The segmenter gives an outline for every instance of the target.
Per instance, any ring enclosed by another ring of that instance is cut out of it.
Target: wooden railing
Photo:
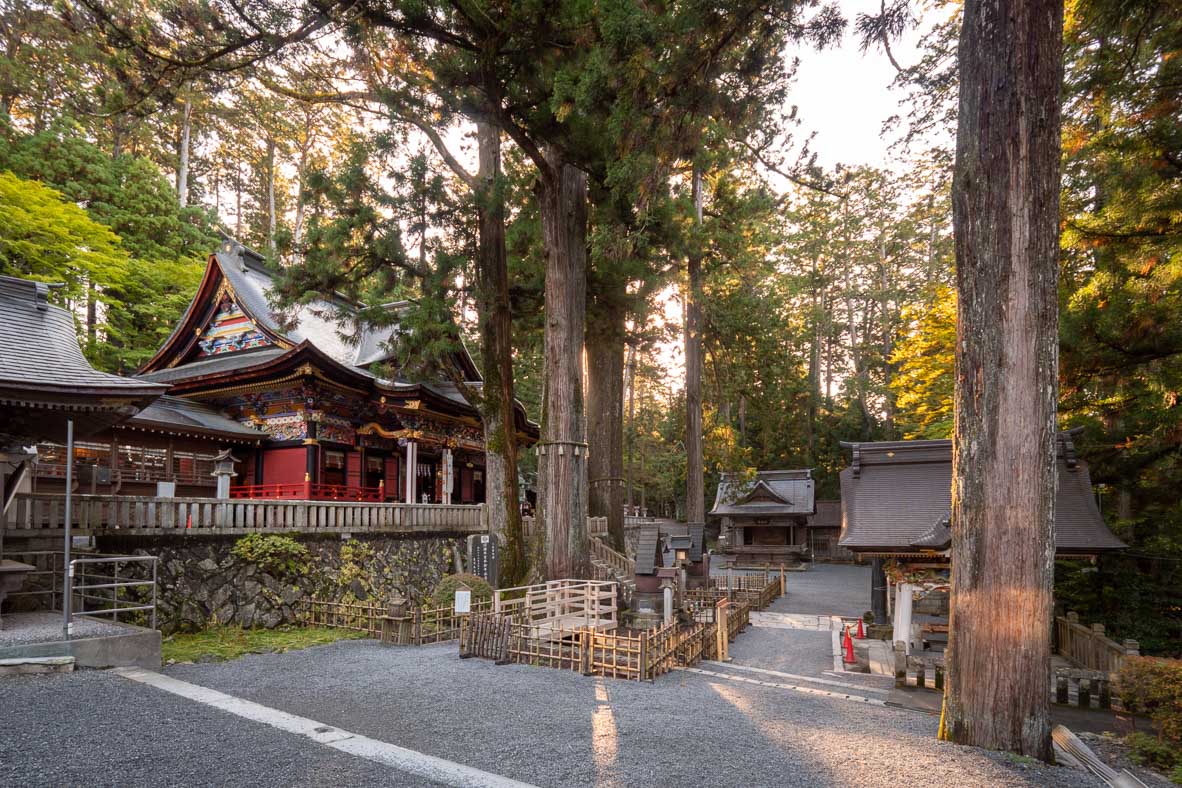
[[[494,592],[493,605],[494,614],[512,619],[515,623],[535,627],[542,630],[589,628],[607,631],[617,627],[617,587],[615,582],[572,579],[561,579],[539,584],[498,590]]]
[[[613,549],[602,539],[597,536],[593,536],[590,541],[592,559],[600,562],[610,568],[617,577],[631,577],[635,575],[635,560]]]
[[[72,525],[79,535],[116,533],[134,535],[159,535],[184,531],[187,535],[248,533],[254,531],[319,532],[448,533],[461,534],[482,533],[488,530],[483,505],[409,504],[332,501],[242,500],[95,495],[74,495]],[[49,535],[64,529],[64,497],[60,495],[20,493],[10,505],[4,524],[8,537]]]
[[[385,497],[385,486],[371,487],[321,484],[309,482],[301,483],[249,485],[236,486],[230,488],[230,497],[234,499],[277,500],[305,500],[328,501],[383,502]]]
[[[607,534],[607,517],[588,517],[587,519],[587,525],[588,533],[592,536],[603,535]],[[537,529],[541,528],[541,522],[536,518],[532,516],[526,516],[522,518],[523,530],[528,540],[535,537]]]
[[[1126,656],[1139,656],[1139,644],[1133,640],[1125,640],[1122,644],[1110,639],[1105,634],[1104,624],[1094,624],[1089,627],[1079,623],[1078,614],[1074,612],[1069,612],[1064,616],[1057,616],[1055,620],[1056,649],[1058,653],[1080,668],[1112,674],[1120,670]]]

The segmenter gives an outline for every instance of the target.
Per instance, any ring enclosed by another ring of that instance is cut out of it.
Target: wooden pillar
[[[261,447],[257,447],[255,450],[254,477],[253,484],[262,486],[264,477],[263,463],[264,461],[264,453]]]
[[[897,594],[895,610],[893,634],[892,638],[895,643],[902,642],[906,644],[906,653],[910,653],[912,646],[911,634],[912,614],[912,584],[902,583],[897,586]]]
[[[319,474],[317,428],[316,422],[309,421],[307,424],[307,432],[308,436],[304,441],[306,448],[306,472],[307,480],[315,485],[319,480]]]
[[[417,473],[417,442],[413,440],[408,440],[406,444],[405,483],[405,503],[416,503]]]
[[[887,585],[882,558],[876,558],[872,560],[871,583],[871,610],[876,624],[882,624],[888,620],[887,605]]]

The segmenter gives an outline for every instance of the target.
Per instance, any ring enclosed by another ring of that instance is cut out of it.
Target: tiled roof
[[[755,478],[750,480],[731,474],[724,474],[720,481],[711,515],[720,516],[752,516],[756,517],[790,515],[808,515],[814,512],[814,484],[810,469],[759,471]]]
[[[166,368],[138,374],[140,378],[154,382],[169,383],[217,373],[238,370],[244,370],[261,365],[282,356],[289,351],[282,348],[269,347],[224,354],[193,362],[176,367]]]
[[[948,541],[937,526],[948,518],[951,505],[952,441],[902,441],[894,442],[849,444],[856,461],[840,473],[843,516],[841,546],[863,552],[908,552],[919,548],[938,549]],[[1057,550],[1062,553],[1092,553],[1126,547],[1108,530],[1095,503],[1086,463],[1076,459],[1069,434],[1060,434],[1059,447],[1055,534]]]
[[[816,500],[816,512],[809,517],[806,523],[808,527],[827,528],[839,528],[841,524],[841,500]]]
[[[94,369],[82,354],[77,340],[73,316],[64,309],[48,304],[48,286],[43,283],[0,275],[0,386],[6,389],[37,390],[54,390],[84,396],[96,396],[107,393],[131,396],[144,395],[152,398],[164,392],[165,387],[141,380],[105,373]]]
[[[639,531],[636,552],[635,574],[640,575],[654,575],[660,566],[659,545],[659,528],[655,526],[644,526]]]
[[[213,407],[197,402],[179,397],[163,396],[127,422],[129,426],[179,433],[191,432],[216,436],[222,436],[239,440],[265,440],[268,436],[264,432],[232,420]]]

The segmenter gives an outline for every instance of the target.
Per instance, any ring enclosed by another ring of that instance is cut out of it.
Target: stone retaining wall
[[[269,628],[293,621],[300,601],[310,596],[344,601],[387,600],[396,589],[415,602],[427,597],[444,575],[454,572],[454,552],[464,549],[464,540],[455,537],[410,538],[381,535],[364,535],[344,540],[337,536],[289,536],[307,549],[307,556],[294,571],[270,569],[234,554],[234,546],[240,537],[204,537],[180,540],[169,537],[100,537],[97,546],[100,553],[157,555],[158,625],[162,631],[194,630],[213,623]]]

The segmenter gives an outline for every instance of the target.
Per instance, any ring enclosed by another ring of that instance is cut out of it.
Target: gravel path
[[[832,647],[832,636],[830,632],[765,628],[750,626],[729,646],[729,654],[735,663],[797,674],[821,676],[824,672],[833,670]]]
[[[424,781],[250,721],[103,672],[81,671],[75,673],[0,677],[0,785],[7,786],[195,786],[223,785],[260,787],[369,785],[422,786]]]
[[[287,654],[250,656],[230,663],[172,666],[165,673],[358,733],[542,786],[702,784],[705,774],[713,786],[873,786],[915,783],[966,786],[1096,786],[1079,772],[1015,763],[1001,756],[941,743],[934,739],[936,720],[929,716],[677,672],[650,684],[589,678],[570,672],[530,666],[496,666],[485,660],[458,660],[454,645],[399,649],[365,641],[349,641]]]
[[[775,601],[769,609],[776,612],[817,614],[859,617],[870,608],[870,566],[835,564],[815,564],[807,571],[790,573],[787,577],[787,593]]]
[[[62,614],[58,612],[33,611],[5,614],[0,622],[0,648],[64,640],[62,628]],[[80,616],[74,618],[74,638],[79,638],[129,634],[129,629],[100,619]]]

